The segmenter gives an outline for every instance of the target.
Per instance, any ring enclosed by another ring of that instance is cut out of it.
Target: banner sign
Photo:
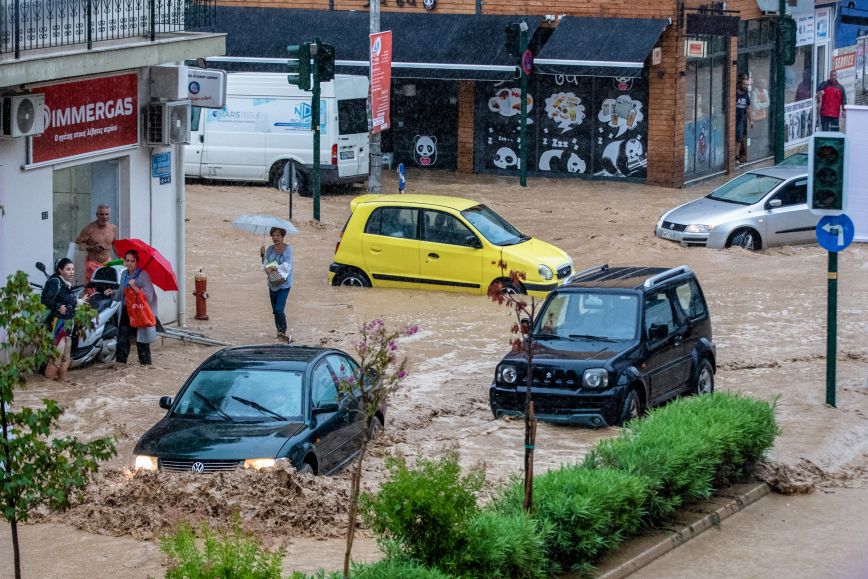
[[[45,118],[45,132],[31,139],[31,164],[42,163],[120,147],[138,144],[138,77],[136,73],[89,79],[81,81],[45,86],[33,90],[45,95],[43,114]]]
[[[392,31],[386,31],[370,35],[371,105],[371,133],[377,133],[390,128],[390,96],[392,52]]]
[[[813,44],[815,38],[814,15],[812,14],[805,14],[796,16],[797,29],[796,46],[798,47]]]
[[[784,105],[784,112],[785,138],[785,149],[796,147],[807,143],[812,133],[816,120],[814,117],[814,99],[807,99]]]

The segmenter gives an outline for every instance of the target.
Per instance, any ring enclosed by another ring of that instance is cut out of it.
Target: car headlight
[[[538,268],[538,272],[543,279],[548,280],[552,279],[553,275],[552,269],[547,266],[541,263]]]
[[[583,385],[590,388],[597,389],[608,387],[608,373],[604,368],[586,369],[583,375]]]
[[[685,228],[685,232],[690,233],[708,233],[712,231],[713,227],[708,225],[700,224],[690,224]]]
[[[134,466],[135,470],[158,471],[158,460],[156,457],[145,455],[135,455],[135,461]]]
[[[244,469],[251,469],[259,470],[265,468],[273,468],[276,463],[276,459],[272,458],[258,458],[254,459],[246,459],[243,464]]]
[[[505,365],[500,367],[499,374],[500,372],[500,380],[507,384],[514,384],[517,382],[518,374],[517,370],[514,366],[510,365]]]

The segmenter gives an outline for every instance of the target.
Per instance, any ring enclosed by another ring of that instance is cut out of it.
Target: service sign
[[[392,31],[386,31],[370,35],[370,48],[371,80],[370,91],[372,130],[374,134],[390,128],[390,98],[392,51]]]
[[[222,70],[192,68],[188,67],[188,98],[193,106],[220,109],[224,107],[226,98],[226,72]]]
[[[136,73],[132,73],[39,87],[33,90],[45,95],[44,112],[46,129],[43,134],[32,138],[30,163],[35,164],[69,158],[138,144],[138,121],[139,117],[138,98],[138,78]]]

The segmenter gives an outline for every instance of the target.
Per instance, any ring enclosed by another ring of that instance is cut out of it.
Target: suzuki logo
[[[546,372],[545,377],[545,378],[547,381],[552,379],[552,373],[550,372]]]
[[[204,472],[205,468],[204,464],[200,462],[197,461],[192,464],[191,468],[192,472],[200,474]]]

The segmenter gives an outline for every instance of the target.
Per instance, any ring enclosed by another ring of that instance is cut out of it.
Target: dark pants
[[[130,346],[131,336],[138,330],[130,326],[128,314],[125,309],[122,309],[120,323],[118,328],[118,332],[116,350],[116,360],[121,363],[127,363],[130,350]],[[151,365],[152,361],[151,357],[150,344],[145,343],[141,343],[137,341],[136,345],[139,362],[142,365]]]
[[[291,288],[283,288],[285,289],[269,290],[270,299],[276,328],[279,333],[286,333],[287,325],[285,313],[285,308],[289,292]]]
[[[820,117],[822,131],[840,131],[839,117],[825,116]]]

